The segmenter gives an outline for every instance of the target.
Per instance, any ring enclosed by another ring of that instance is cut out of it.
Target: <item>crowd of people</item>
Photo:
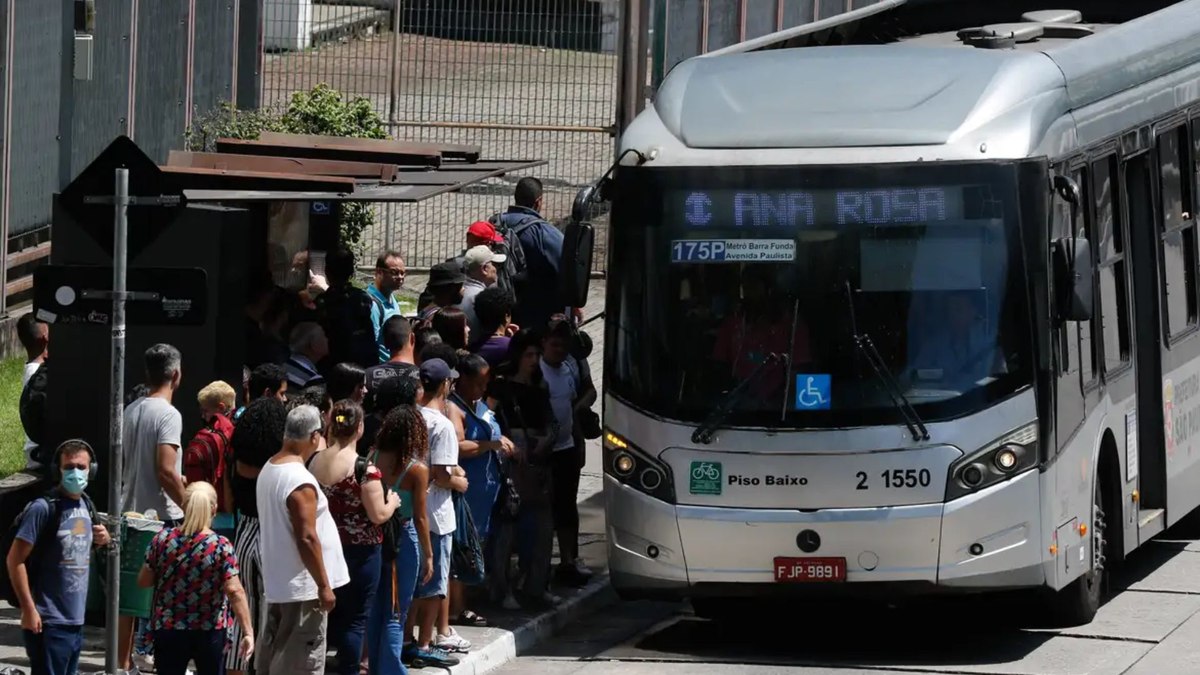
[[[433,267],[415,317],[402,316],[395,295],[406,279],[402,254],[387,250],[377,258],[372,282],[363,290],[354,285],[355,258],[345,249],[328,253],[325,278],[299,292],[275,286],[254,291],[247,307],[247,359],[239,406],[235,386],[216,380],[199,391],[203,428],[186,443],[174,398],[184,373],[180,350],[162,343],[144,352],[145,384],[125,409],[123,498],[127,509],[164,523],[148,550],[139,582],[155,592],[150,619],[121,618],[118,661],[129,672],[150,657],[161,675],[183,675],[190,661],[200,673],[323,673],[328,652],[336,652],[337,673],[404,673],[406,666],[451,666],[472,646],[455,627],[488,625],[485,608],[543,610],[562,601],[553,588],[585,586],[592,574],[579,558],[577,495],[586,439],[599,436],[596,396],[586,358],[591,345],[578,327],[579,312],[561,301],[559,269],[563,235],[541,216],[542,184],[528,177],[517,184],[514,207],[469,227],[463,253]],[[45,578],[18,593],[34,673],[70,673],[83,617],[77,570],[108,535],[84,508],[64,509],[57,502],[84,499],[79,471],[94,477],[96,460],[87,443],[72,440],[54,455],[52,470],[61,479],[56,498],[30,510],[7,567],[16,581],[46,520],[80,531],[79,554],[57,567],[28,572]],[[48,623],[69,629],[72,638],[52,640]],[[31,330],[31,360],[41,334]],[[556,536],[560,561],[551,562]]]

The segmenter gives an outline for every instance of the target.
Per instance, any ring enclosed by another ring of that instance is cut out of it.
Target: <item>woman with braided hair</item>
[[[413,404],[402,404],[392,409],[386,416],[375,440],[375,462],[382,474],[383,484],[398,495],[400,504],[384,527],[383,562],[381,578],[368,624],[368,650],[371,675],[391,675],[407,673],[402,661],[402,652],[413,652],[413,644],[404,644],[411,635],[411,624],[408,620],[408,612],[418,582],[427,582],[433,574],[433,560],[425,498],[429,485],[429,469],[422,460],[428,450],[428,434],[423,416]],[[415,656],[411,662],[414,667],[431,666]]]

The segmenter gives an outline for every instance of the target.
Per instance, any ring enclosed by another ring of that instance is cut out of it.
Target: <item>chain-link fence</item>
[[[617,65],[618,3],[613,0],[517,1],[502,3],[471,0],[402,0],[398,13],[390,9],[397,0],[343,0],[307,5],[307,0],[267,0],[264,29],[263,106],[283,105],[293,93],[325,83],[349,96],[364,96],[387,122],[390,135],[403,140],[481,145],[486,159],[546,159],[550,164],[528,172],[542,179],[546,188],[544,216],[553,223],[565,220],[577,189],[597,178],[612,162]],[[467,226],[507,207],[517,175],[487,181],[461,193],[441,196],[419,205],[378,205],[376,228],[367,234],[364,250],[371,253],[387,247],[403,251],[410,267],[428,267],[460,251]],[[605,256],[597,254],[593,267],[602,272]]]

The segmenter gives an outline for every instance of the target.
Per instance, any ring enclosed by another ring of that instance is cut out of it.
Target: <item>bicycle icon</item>
[[[795,407],[800,410],[820,410],[829,409],[831,404],[831,376],[825,375],[797,374],[796,379],[796,390]]]
[[[707,462],[699,462],[694,464],[691,475],[694,480],[705,480],[714,481],[721,479],[721,471],[714,464]]]

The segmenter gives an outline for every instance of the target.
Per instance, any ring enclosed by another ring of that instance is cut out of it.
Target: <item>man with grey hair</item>
[[[302,389],[312,385],[324,384],[324,378],[319,374],[317,366],[329,353],[329,343],[323,328],[317,322],[299,322],[291,331],[289,342],[291,355],[285,365],[290,388]]]
[[[126,457],[123,474],[122,498],[126,510],[145,514],[150,511],[169,528],[182,521],[185,486],[182,469],[181,437],[182,419],[180,412],[172,405],[173,397],[181,382],[181,355],[178,349],[168,344],[156,344],[144,352],[145,382],[148,392],[125,407],[123,420],[123,449]],[[126,670],[131,668],[134,616],[122,616],[119,625],[119,666]]]
[[[327,616],[335,604],[334,589],[349,583],[349,575],[336,525],[330,513],[328,501],[318,482],[305,467],[307,460],[316,452],[324,430],[320,413],[315,406],[302,405],[289,412],[285,425],[283,448],[263,466],[257,480],[256,499],[260,525],[260,546],[265,599],[268,604],[266,625],[261,637],[255,663],[259,675],[302,673],[321,674],[325,668]]]
[[[499,268],[506,262],[506,255],[493,252],[489,246],[476,246],[465,251],[463,263],[466,276],[462,300],[458,306],[466,316],[472,342],[481,342],[487,339],[483,334],[482,326],[474,308],[475,298],[480,292],[497,284],[499,276]]]

